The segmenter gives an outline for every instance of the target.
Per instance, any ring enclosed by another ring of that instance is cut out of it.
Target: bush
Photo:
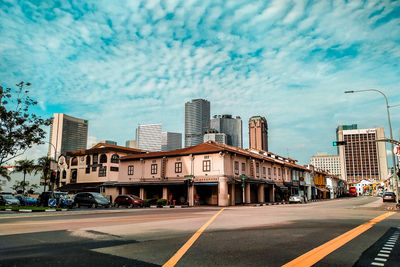
[[[167,199],[158,199],[157,202],[157,206],[165,206],[167,203]]]
[[[151,206],[150,201],[151,203],[151,199],[144,199],[143,202],[144,207],[150,207]]]

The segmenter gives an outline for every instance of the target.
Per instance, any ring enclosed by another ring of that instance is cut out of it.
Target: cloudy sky
[[[57,111],[89,120],[90,142],[106,139],[115,140],[122,146],[126,140],[135,138],[137,124],[162,123],[165,131],[184,132],[184,103],[194,98],[205,98],[211,102],[211,114],[230,114],[243,117],[244,143],[248,147],[248,118],[253,115],[263,115],[268,119],[270,151],[295,158],[305,164],[317,151],[336,152],[332,146],[337,125],[357,123],[360,128],[384,126],[388,137],[388,127],[384,98],[376,93],[343,94],[345,90],[376,88],[386,92],[391,105],[400,104],[400,1],[300,1],[238,1],[187,1],[30,1],[0,0],[0,83],[8,88],[22,80],[32,82],[32,95],[40,102],[36,112],[47,118]],[[391,108],[394,137],[399,138],[400,110],[400,106]],[[46,154],[47,146],[39,146],[28,152],[32,155]]]

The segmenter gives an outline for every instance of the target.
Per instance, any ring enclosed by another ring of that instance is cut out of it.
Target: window
[[[85,169],[85,173],[88,174],[90,173],[90,167],[88,167]]]
[[[77,166],[78,165],[78,161],[77,157],[73,157],[71,161],[71,166]]]
[[[278,175],[280,178],[281,174],[281,168],[278,168]]]
[[[157,166],[159,165],[155,164],[151,164],[151,174],[157,174]]]
[[[203,172],[209,172],[211,168],[210,169],[211,165],[211,161],[209,160],[203,160]]]
[[[63,170],[62,174],[62,178],[65,179],[66,179],[67,174],[65,170]]]
[[[100,167],[99,169],[99,173],[98,176],[101,177],[105,177],[106,176],[106,172],[107,168],[105,165],[104,167]]]
[[[128,175],[133,175],[134,173],[134,166],[133,165],[129,165],[128,168]]]
[[[91,161],[90,155],[89,154],[86,158],[86,165],[90,166],[89,165],[91,164],[90,160]]]
[[[94,154],[93,157],[93,164],[98,164],[98,154]]]
[[[259,177],[260,170],[259,169],[259,163],[256,163],[256,176]]]
[[[111,166],[110,169],[110,171],[118,172],[119,171],[119,167],[115,167]]]
[[[236,161],[234,163],[234,172],[237,176],[239,173],[239,163],[240,162]]]
[[[175,173],[182,173],[182,162],[176,162],[175,165]]]
[[[274,167],[274,176],[276,176],[276,167]]]
[[[111,163],[119,163],[119,156],[117,154],[113,154],[111,157]]]
[[[266,177],[266,167],[261,168],[263,169],[262,174],[263,172],[263,177]]]
[[[271,168],[268,168],[268,175],[271,176]]]
[[[246,164],[244,163],[242,163],[242,172],[244,173],[246,170]]]
[[[100,163],[107,163],[107,155],[103,154],[100,156]]]

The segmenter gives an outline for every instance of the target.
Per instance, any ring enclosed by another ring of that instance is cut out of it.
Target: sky
[[[0,83],[6,87],[12,87],[20,81],[31,82],[31,95],[40,103],[33,111],[45,118],[51,118],[53,113],[62,113],[89,120],[89,145],[103,139],[116,141],[123,146],[126,140],[135,139],[135,130],[138,124],[162,123],[164,131],[184,132],[184,103],[195,98],[203,98],[211,101],[211,115],[229,114],[242,117],[244,146],[248,147],[248,119],[254,115],[266,116],[269,129],[269,151],[296,159],[307,165],[311,156],[319,152],[337,153],[332,143],[336,138],[336,126],[343,124],[358,124],[359,128],[385,127],[385,134],[389,137],[387,116],[384,97],[375,92],[344,94],[345,90],[379,89],[387,95],[390,105],[400,105],[400,1],[308,1],[304,0],[248,1],[187,0],[179,1],[17,1],[0,0]],[[400,106],[390,108],[394,139],[399,139],[400,123]],[[23,157],[39,157],[47,153],[47,144],[30,149]]]

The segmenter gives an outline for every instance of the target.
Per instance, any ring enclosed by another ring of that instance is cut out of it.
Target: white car
[[[293,195],[289,197],[289,203],[305,203],[304,197],[300,195],[296,194],[298,195]]]

